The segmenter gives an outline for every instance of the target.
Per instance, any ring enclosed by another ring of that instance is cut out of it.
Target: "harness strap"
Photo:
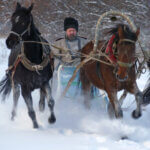
[[[106,49],[105,53],[106,51],[106,55],[107,53],[112,62],[116,63],[117,62],[116,58],[113,53],[112,47],[113,47],[114,40],[116,36],[115,34],[113,35],[112,36],[109,41],[107,45]]]
[[[128,39],[122,39],[118,41],[120,42],[119,43],[123,42],[127,42],[134,43],[135,45],[135,41]]]
[[[18,56],[15,61],[13,65],[9,66],[7,70],[6,71],[7,74],[9,71],[10,70],[12,70],[12,72],[16,72],[15,71],[17,67],[17,66],[21,60],[21,55],[18,55]]]
[[[54,71],[54,54],[51,52],[49,56],[51,67],[53,73]]]
[[[97,75],[102,82],[104,82],[102,76],[100,69],[100,62],[97,61],[96,64],[96,71]]]
[[[116,62],[120,65],[118,66],[125,67],[129,67],[129,68],[133,66],[134,63],[127,63],[119,61]]]
[[[5,71],[7,71],[13,69],[12,72],[11,76],[12,88],[14,91],[14,80],[13,80],[16,69],[21,60],[20,54],[15,61],[16,62]]]

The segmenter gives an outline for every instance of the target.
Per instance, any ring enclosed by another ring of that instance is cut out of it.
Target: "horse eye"
[[[17,23],[18,22],[20,17],[18,15],[15,19],[15,23]]]

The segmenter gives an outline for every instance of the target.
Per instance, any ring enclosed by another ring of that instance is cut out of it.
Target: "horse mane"
[[[131,31],[131,30],[128,25],[124,24],[119,24],[114,27],[109,29],[110,30],[106,32],[106,34],[110,34],[111,35],[115,34],[118,35],[118,30],[120,27],[124,30],[123,31],[125,38],[135,41],[137,40],[137,37],[135,32]]]
[[[33,17],[31,13],[32,20],[31,23],[31,29],[33,30],[34,34],[39,35],[41,35],[40,31],[38,29],[35,25],[33,21]]]

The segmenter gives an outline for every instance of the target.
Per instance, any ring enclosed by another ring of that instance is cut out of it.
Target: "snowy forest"
[[[150,43],[145,40],[150,38],[149,32],[150,24],[150,1],[148,0],[110,0],[62,0],[18,0],[22,5],[28,7],[33,1],[34,5],[34,8],[32,12],[37,26],[42,34],[50,41],[54,41],[54,40],[63,36],[63,22],[65,17],[71,16],[75,18],[79,21],[79,34],[90,39],[90,40],[94,38],[96,24],[98,19],[102,13],[112,10],[116,10],[121,11],[128,15],[135,23],[137,27],[140,27],[141,31],[142,43],[144,43],[144,46],[148,46]],[[0,33],[2,36],[7,35],[11,27],[10,22],[10,18],[16,6],[16,0],[0,0]],[[114,23],[110,23],[109,18],[106,18],[103,27],[105,28],[111,25],[114,25]]]

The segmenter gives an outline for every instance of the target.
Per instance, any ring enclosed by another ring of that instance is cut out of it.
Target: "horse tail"
[[[9,96],[10,93],[12,88],[11,83],[11,79],[9,75],[7,73],[6,75],[0,82],[0,93],[2,96],[3,102],[5,100],[7,96]]]

